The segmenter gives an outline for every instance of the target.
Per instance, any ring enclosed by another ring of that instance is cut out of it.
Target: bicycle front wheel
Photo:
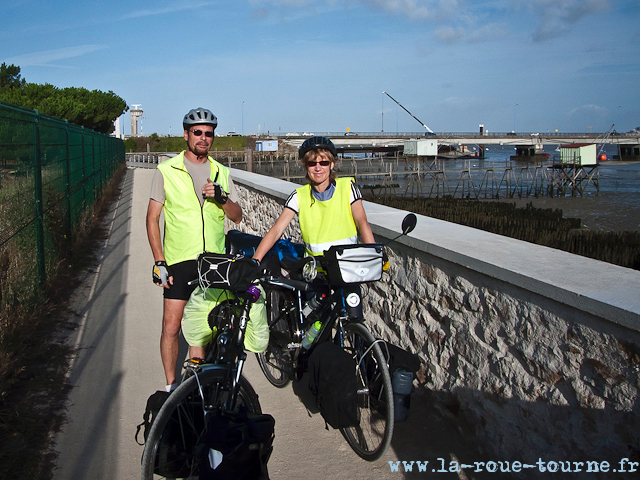
[[[358,385],[358,409],[359,425],[355,427],[342,428],[341,432],[351,447],[359,456],[368,461],[373,461],[379,459],[387,449],[391,441],[394,424],[394,410],[392,386],[389,372],[386,360],[378,343],[364,325],[357,323],[344,326],[344,349],[353,356],[357,365],[356,373]]]
[[[228,371],[223,368],[203,371],[186,379],[168,398],[162,407],[153,423],[146,442],[142,459],[142,480],[151,480],[155,478],[182,478],[197,477],[199,473],[200,452],[198,447],[206,430],[206,414],[222,409],[228,399],[230,393],[226,383]],[[261,414],[261,410],[257,395],[247,380],[243,376],[240,379],[235,411],[245,407],[249,413]]]
[[[265,352],[256,354],[259,365],[268,381],[273,385],[279,388],[287,386],[289,382],[292,362],[292,351],[288,346],[292,341],[290,324],[292,303],[292,295],[288,292],[274,289],[267,291],[267,307],[270,335],[269,343]]]

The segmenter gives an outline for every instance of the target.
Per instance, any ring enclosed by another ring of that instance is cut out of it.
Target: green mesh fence
[[[119,139],[40,114],[36,111],[22,109],[0,102],[0,312],[23,302],[30,302],[39,295],[39,288],[47,279],[47,274],[54,271],[59,260],[69,255],[74,233],[88,210],[125,159],[124,143]]]

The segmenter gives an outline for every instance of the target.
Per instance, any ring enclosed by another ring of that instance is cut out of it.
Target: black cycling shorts
[[[197,260],[188,260],[172,265],[170,265],[169,268],[173,277],[173,284],[168,288],[163,289],[164,291],[164,298],[171,299],[188,300],[191,294],[198,285]],[[194,283],[190,285],[187,284],[192,281],[194,281]]]

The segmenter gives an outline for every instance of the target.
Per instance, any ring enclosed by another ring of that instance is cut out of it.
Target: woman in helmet
[[[315,136],[304,141],[299,150],[299,156],[307,173],[308,184],[295,190],[286,201],[282,212],[274,225],[264,237],[252,258],[260,261],[281,236],[295,215],[299,215],[300,228],[307,255],[320,255],[332,245],[347,244],[356,244],[358,232],[364,243],[375,243],[374,237],[364,210],[361,193],[352,178],[336,178],[334,170],[336,155],[335,145],[327,137]]]

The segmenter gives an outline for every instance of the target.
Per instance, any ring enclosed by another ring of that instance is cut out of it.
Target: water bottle
[[[412,391],[414,373],[398,368],[393,374],[392,385],[394,404],[394,420],[397,422],[401,422],[406,421],[409,415],[410,405],[410,398]]]
[[[317,321],[306,331],[302,341],[302,345],[305,349],[309,349],[314,340],[322,327],[322,323],[319,321]]]
[[[322,293],[323,294],[312,296],[310,300],[308,300],[302,310],[302,313],[305,318],[307,317],[321,305],[326,297],[326,294]]]

